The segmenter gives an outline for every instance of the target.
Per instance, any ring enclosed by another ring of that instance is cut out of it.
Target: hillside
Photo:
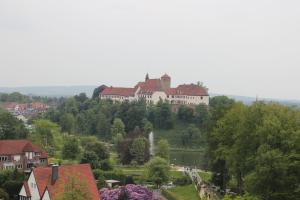
[[[0,87],[0,93],[4,93],[19,92],[26,95],[35,96],[37,96],[62,97],[60,96],[66,97],[73,96],[80,93],[85,93],[90,97],[92,96],[93,90],[98,86],[92,85],[82,85],[74,86],[76,85],[72,86],[45,86],[23,87]],[[256,101],[256,98],[254,97],[245,96],[233,95],[214,93],[210,93],[210,96],[219,96],[224,95],[237,101],[240,101],[248,105],[249,105]],[[300,100],[283,99],[269,98],[259,98],[259,100],[277,102],[284,105],[291,106],[300,106]]]

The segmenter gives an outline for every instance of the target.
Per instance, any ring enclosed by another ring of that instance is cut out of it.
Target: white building
[[[208,105],[209,103],[209,96],[206,88],[195,84],[186,84],[180,85],[175,88],[171,88],[171,77],[166,74],[159,79],[149,79],[148,74],[144,82],[140,82],[133,88],[112,87],[108,87],[103,90],[100,94],[100,99],[110,99],[116,101],[126,101],[124,100],[132,101],[141,99],[145,99],[147,103],[152,103],[156,104],[160,100],[167,100],[173,105],[197,105],[202,103]]]

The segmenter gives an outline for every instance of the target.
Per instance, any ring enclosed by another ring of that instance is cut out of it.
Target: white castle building
[[[156,104],[160,100],[165,100],[169,101],[173,105],[197,105],[202,103],[208,105],[209,103],[209,97],[207,89],[199,85],[193,84],[186,84],[180,85],[175,88],[171,88],[171,77],[166,74],[159,79],[149,79],[148,73],[144,82],[139,82],[136,86],[132,88],[116,87],[106,87],[100,94],[100,99],[110,99],[114,101],[119,101],[121,102],[126,100],[131,101],[142,99],[145,99],[147,103],[151,103]]]

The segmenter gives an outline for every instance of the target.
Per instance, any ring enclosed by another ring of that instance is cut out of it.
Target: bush
[[[127,180],[129,183],[129,180],[123,172],[124,171],[118,170],[108,171],[104,171],[100,169],[95,169],[94,171],[93,169],[94,178],[98,180],[97,182],[97,186],[100,188],[104,186],[105,185],[104,181],[109,179],[116,180],[120,181],[122,184],[126,184]]]
[[[0,199],[7,200],[9,200],[9,196],[7,192],[3,189],[0,188]]]

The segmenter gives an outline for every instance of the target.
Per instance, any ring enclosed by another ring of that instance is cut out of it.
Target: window
[[[0,161],[7,161],[8,159],[8,157],[6,156],[0,156]]]

